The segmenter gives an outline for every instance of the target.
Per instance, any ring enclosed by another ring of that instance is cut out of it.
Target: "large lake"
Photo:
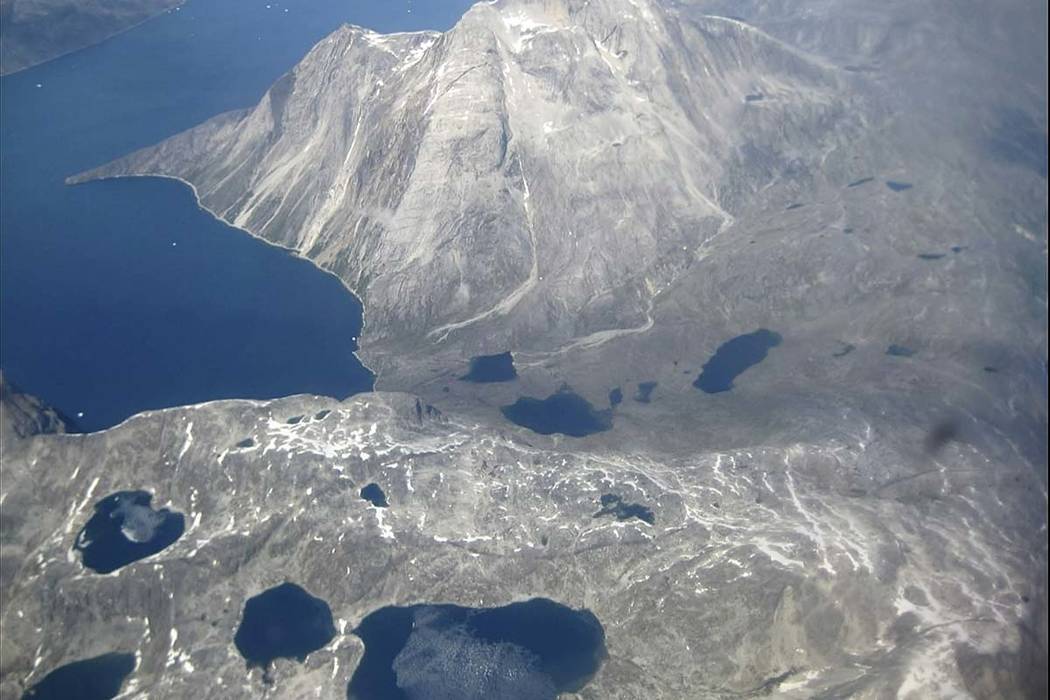
[[[275,79],[294,65],[311,46],[346,21],[386,32],[449,28],[471,3],[467,0],[354,2],[343,0],[191,0],[183,6],[104,43],[0,80],[0,308],[2,369],[15,384],[60,409],[82,430],[100,430],[142,410],[231,397],[266,398],[304,392],[342,397],[372,388],[372,375],[352,355],[361,326],[361,304],[334,278],[287,253],[222,224],[198,208],[189,189],[176,181],[128,178],[67,188],[63,178],[165,138],[221,112],[253,105]]]

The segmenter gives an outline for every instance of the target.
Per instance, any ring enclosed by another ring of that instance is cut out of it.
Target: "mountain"
[[[368,330],[362,338],[362,355],[394,389],[407,388],[450,357],[495,352],[549,353],[644,333],[666,316],[670,325],[696,321],[696,327],[765,325],[804,295],[810,313],[885,303],[860,290],[897,287],[913,273],[915,255],[960,246],[994,248],[991,265],[1023,266],[1037,245],[999,233],[1004,219],[1031,233],[1045,223],[1045,178],[1003,165],[991,173],[974,134],[945,134],[944,123],[918,111],[912,123],[888,85],[800,49],[735,18],[681,11],[649,0],[511,2],[476,4],[448,34],[379,35],[348,25],[322,42],[253,109],[223,115],[85,177],[159,173],[192,182],[203,205],[228,222],[298,252],[337,274],[365,302]],[[805,279],[802,289],[741,307],[754,292],[752,276],[718,266],[755,270],[775,287]],[[722,309],[681,311],[696,285],[718,286]],[[916,190],[903,196],[885,188],[884,180],[914,182]],[[813,255],[822,256],[820,289],[813,286]],[[1043,294],[1023,284],[1003,294]],[[835,245],[815,246],[818,233],[834,237]],[[873,186],[847,188],[871,176]],[[862,234],[842,243],[843,230]]]
[[[185,0],[0,0],[0,74],[9,74],[47,61],[97,43],[126,30],[160,13],[182,4]]]
[[[751,3],[754,25],[712,3],[671,4],[646,0],[504,0],[476,4],[450,32],[381,35],[347,25],[320,43],[253,108],[224,115],[73,180],[136,174],[170,175],[192,183],[203,206],[233,225],[300,254],[338,275],[365,303],[359,356],[376,374],[379,389],[417,392],[427,400],[492,421],[519,394],[545,397],[567,384],[598,406],[614,387],[656,382],[658,400],[617,418],[618,430],[647,433],[656,414],[682,448],[747,445],[774,427],[821,440],[829,434],[818,416],[838,405],[881,412],[889,395],[932,428],[939,416],[966,410],[1006,434],[1017,435],[1036,464],[1044,456],[1045,393],[1038,388],[1046,358],[1046,177],[1032,160],[1045,138],[1045,86],[1028,82],[1033,61],[1023,2],[1000,9],[1012,31],[995,50],[972,46],[982,27],[1004,32],[982,12],[969,19],[942,2],[920,12],[895,5],[877,13],[861,3]],[[691,385],[704,362],[727,340],[764,327],[786,340],[714,411]],[[471,356],[512,351],[519,381],[481,389],[457,381]],[[829,35],[792,29],[824,23],[845,28]],[[908,349],[907,362],[886,357],[890,346]],[[953,104],[965,97],[966,117],[952,119]],[[976,85],[958,77],[971,70],[984,78]],[[951,38],[924,41],[940,25]],[[918,64],[933,77],[912,77]]]
[[[579,697],[717,698],[775,693],[783,697],[1043,697],[1046,659],[1046,134],[1045,47],[1045,9],[1014,1],[964,14],[952,3],[501,0],[476,4],[448,33],[379,34],[347,25],[325,39],[252,108],[219,116],[189,131],[70,180],[153,174],[183,179],[215,216],[332,270],[365,303],[360,358],[376,371],[378,392],[339,403],[316,397],[216,403],[143,414],[98,435],[29,437],[12,463],[22,476],[3,487],[10,561],[24,561],[3,604],[5,691],[61,663],[106,651],[139,652],[134,688],[155,697],[257,695],[268,680],[276,697],[340,696],[363,650],[349,630],[378,607],[428,602],[494,606],[537,595],[593,611],[605,629],[608,658]],[[248,673],[230,646],[245,599],[290,577],[331,606],[340,634],[304,662]],[[132,488],[185,515],[188,533],[168,548],[111,576],[86,575],[69,549],[95,501]],[[529,413],[582,407],[597,429],[552,433]],[[498,354],[508,381],[463,382],[474,356]],[[42,647],[18,641],[59,625],[71,631]],[[390,508],[366,505],[359,488],[379,484]],[[99,619],[116,621],[95,638]]]
[[[734,221],[723,205],[759,188],[740,175],[746,168],[793,168],[820,182],[848,177],[840,163],[817,171],[817,161],[860,130],[841,76],[744,27],[719,18],[686,24],[658,5],[638,7],[624,0],[610,3],[476,4],[448,34],[379,35],[348,25],[322,42],[252,110],[224,115],[99,173],[160,173],[193,182],[203,205],[233,224],[299,252],[336,273],[367,302],[370,328],[365,345],[405,348],[460,342],[479,347],[551,348],[618,325],[643,326],[656,293],[696,259],[705,244]],[[764,91],[771,96],[759,109],[746,100],[747,94]]]

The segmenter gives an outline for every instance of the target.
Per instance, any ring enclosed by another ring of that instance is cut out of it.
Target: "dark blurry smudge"
[[[936,454],[950,442],[959,438],[959,430],[958,426],[954,421],[946,420],[935,425],[927,434],[924,444],[927,453],[931,454]]]

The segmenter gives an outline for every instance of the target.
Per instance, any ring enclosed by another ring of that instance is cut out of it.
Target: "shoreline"
[[[380,373],[365,363],[359,353],[361,349],[360,339],[364,336],[367,325],[365,305],[357,292],[335,273],[321,266],[295,249],[275,243],[247,229],[233,224],[218,215],[203,203],[194,184],[178,176],[152,173],[137,173],[113,175],[92,175],[88,173],[69,177],[64,180],[65,186],[76,186],[98,181],[113,180],[129,178],[152,178],[168,180],[177,182],[189,189],[199,210],[204,211],[215,220],[268,246],[282,251],[298,259],[306,262],[314,269],[335,279],[343,289],[357,301],[361,308],[361,327],[357,337],[353,342],[356,347],[350,353],[372,377],[372,388],[365,393],[375,393]],[[133,414],[120,423],[95,432],[103,432],[146,412],[179,408],[187,406],[198,406],[215,401],[243,400],[248,401],[268,401],[287,397],[274,397],[270,399],[228,398],[211,400],[194,404],[179,405],[153,409]],[[92,433],[72,433],[76,434],[94,434]],[[348,399],[359,394],[352,394]],[[291,394],[287,396],[295,396],[300,394]],[[334,397],[326,397],[338,400]]]
[[[33,63],[28,64],[10,71],[0,71],[0,78],[7,78],[45,65],[78,52],[99,46],[121,35],[131,31],[166,14],[171,13],[185,5],[190,0],[181,0],[180,2],[156,13],[148,16],[132,24],[116,30],[93,42],[69,49]]]

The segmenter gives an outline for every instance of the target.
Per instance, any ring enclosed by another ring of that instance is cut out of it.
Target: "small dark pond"
[[[706,393],[719,393],[733,389],[733,380],[747,369],[757,364],[766,358],[768,350],[779,345],[783,339],[779,334],[765,329],[760,329],[752,333],[738,336],[722,344],[708,362],[703,365],[701,373],[693,385]]]
[[[832,354],[835,357],[843,357],[854,351],[857,347],[855,345],[847,343],[842,343],[840,340],[841,348]]]
[[[623,392],[621,387],[617,387],[609,392],[609,399],[610,407],[614,407],[622,403],[623,399]]]
[[[895,344],[891,344],[887,349],[886,354],[890,356],[901,357],[910,357],[916,354],[916,351],[905,346]]]
[[[745,102],[753,102],[762,101],[765,96],[760,93],[753,93],[745,95]]]
[[[803,207],[804,205],[801,203],[792,203],[786,207],[786,210],[789,211],[795,210]]]
[[[916,256],[920,259],[930,261],[942,259],[942,258],[946,257],[946,254],[940,253],[921,253]]]
[[[600,498],[601,510],[594,514],[594,518],[611,515],[622,521],[632,518],[637,518],[651,525],[655,524],[655,517],[651,509],[640,504],[624,502],[621,496],[613,494],[605,494]]]
[[[250,667],[257,666],[267,669],[274,659],[289,658],[303,662],[309,654],[327,645],[336,634],[330,608],[324,600],[314,597],[294,583],[284,583],[246,600],[243,616],[234,638],[235,646]]]
[[[469,372],[461,377],[460,380],[477,383],[483,383],[504,382],[514,380],[517,376],[511,352],[499,353],[501,354],[477,356],[471,359]]]
[[[853,188],[870,182],[874,181],[875,177],[865,177],[848,183],[847,187]]]
[[[541,434],[547,435],[557,433],[578,437],[608,430],[612,427],[612,409],[597,410],[585,399],[564,386],[563,388],[545,399],[538,399],[530,397],[521,397],[515,403],[501,408],[502,413],[508,420]]]
[[[885,183],[888,188],[895,192],[899,192],[907,190],[912,188],[913,184],[905,182],[895,181],[890,180]]]
[[[125,680],[135,669],[135,655],[120,653],[110,653],[88,659],[74,662],[64,665],[52,671],[25,692],[22,696],[23,700],[107,700],[118,696]]]
[[[489,700],[554,700],[558,694],[580,690],[597,671],[606,655],[604,630],[595,616],[587,610],[575,610],[550,600],[539,598],[495,608],[474,608],[451,605],[422,605],[382,608],[365,617],[353,632],[364,641],[365,653],[347,688],[349,700]]]
[[[634,397],[635,401],[643,403],[650,403],[652,393],[658,385],[658,382],[652,381],[646,381],[638,384],[636,393]]]
[[[185,525],[183,514],[165,509],[154,511],[151,506],[151,495],[143,491],[125,491],[115,493],[97,502],[94,507],[95,512],[82,529],[75,540],[74,549],[80,552],[83,565],[98,573],[109,573],[126,565],[159,552],[177,541],[184,531]]]
[[[369,502],[374,506],[386,509],[389,505],[386,499],[384,491],[375,483],[370,483],[361,489],[360,494],[361,498]]]

